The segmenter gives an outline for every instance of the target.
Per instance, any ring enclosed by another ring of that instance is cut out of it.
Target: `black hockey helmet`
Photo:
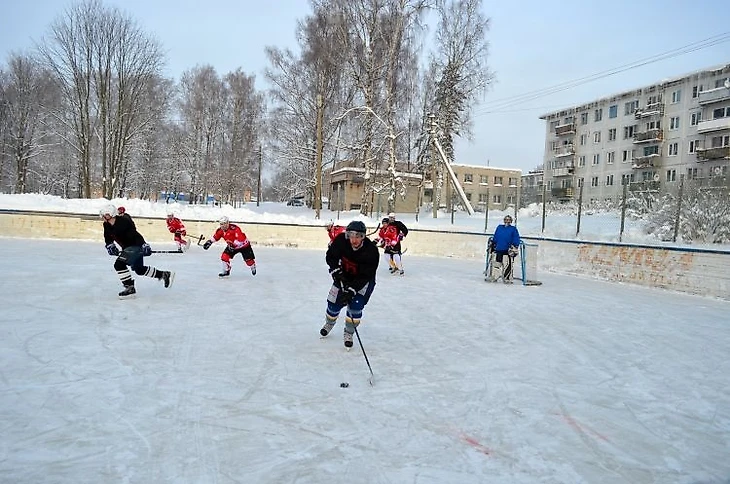
[[[387,217],[386,217],[382,219],[381,223],[384,224],[388,224],[390,221],[391,220]]]
[[[352,221],[346,226],[346,231],[351,232],[349,231],[365,234],[366,232],[366,228],[365,224],[361,221],[355,220],[356,221]]]

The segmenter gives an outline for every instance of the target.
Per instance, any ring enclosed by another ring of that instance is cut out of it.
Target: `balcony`
[[[658,159],[661,155],[658,153],[655,153],[644,156],[634,157],[632,167],[634,169],[643,169],[652,167],[656,166],[655,163],[658,164]]]
[[[555,126],[555,132],[556,136],[565,136],[575,134],[576,130],[576,126],[575,123],[570,123],[566,124]]]
[[[704,149],[697,149],[696,154],[698,161],[703,161],[723,159],[730,159],[730,146],[725,146],[721,147],[712,148]]]
[[[726,87],[717,88],[699,92],[698,97],[698,101],[700,105],[705,105],[730,100],[730,88]]]
[[[652,181],[646,180],[648,181],[635,182],[631,182],[628,187],[629,191],[659,191],[660,187],[660,181]]]
[[[644,132],[637,132],[634,136],[634,144],[643,143],[654,142],[663,140],[663,129],[651,129]]]
[[[572,187],[568,188],[551,188],[551,196],[560,199],[569,199],[573,198],[573,188]]]
[[[715,131],[730,130],[730,117],[725,117],[706,121],[702,121],[697,124],[697,129],[698,133],[705,133]]]
[[[555,177],[569,176],[573,174],[574,170],[572,167],[562,167],[560,168],[556,168],[552,170],[552,175]]]
[[[558,147],[553,150],[553,153],[556,158],[566,157],[567,156],[571,156],[575,154],[574,148],[572,144],[569,144]]]
[[[646,118],[653,116],[662,116],[664,113],[664,103],[655,103],[653,104],[647,105],[645,109],[637,109],[634,114],[635,119],[639,119]]]

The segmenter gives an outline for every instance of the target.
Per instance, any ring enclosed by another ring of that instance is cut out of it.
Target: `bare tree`
[[[74,138],[69,140],[77,153],[83,197],[91,197],[93,173],[92,154],[95,138],[100,151],[100,168],[102,195],[110,198],[118,191],[120,180],[125,179],[130,143],[140,135],[155,116],[146,109],[144,92],[149,82],[161,72],[163,56],[158,42],[144,33],[131,18],[116,9],[103,6],[100,0],[90,0],[71,7],[52,24],[48,38],[42,43],[39,49],[47,65],[55,74],[67,103],[67,110],[58,116],[72,128]]]
[[[1,86],[6,114],[6,147],[13,161],[15,176],[14,192],[25,193],[29,190],[28,179],[31,159],[39,155],[48,136],[46,107],[50,107],[53,98],[53,90],[48,76],[34,59],[26,55],[15,54],[10,56],[8,63],[7,81]]]

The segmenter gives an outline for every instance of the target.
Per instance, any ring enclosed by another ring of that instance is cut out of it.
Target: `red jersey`
[[[186,231],[185,227],[183,223],[178,217],[166,218],[167,227],[170,233],[174,233],[180,231],[182,235],[186,235]]]
[[[379,238],[385,246],[394,246],[399,243],[399,233],[398,228],[394,225],[389,224],[380,229],[378,236]]]
[[[218,228],[212,237],[215,242],[222,238],[227,244],[227,245],[233,249],[239,249],[250,245],[246,235],[238,226],[229,222],[228,229],[224,231],[222,228]]]
[[[328,234],[330,238],[330,243],[340,234],[346,231],[346,227],[341,226],[337,225],[333,225],[332,227],[328,229]]]

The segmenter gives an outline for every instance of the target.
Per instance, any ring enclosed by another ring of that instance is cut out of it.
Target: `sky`
[[[373,382],[357,338],[353,350],[344,350],[341,320],[327,339],[319,338],[330,281],[324,262],[326,236],[320,251],[255,246],[258,274],[253,277],[238,258],[229,280],[218,279],[220,243],[207,252],[195,245],[184,254],[157,254],[146,259],[147,264],[177,273],[172,288],[136,275],[137,297],[123,302],[116,297],[121,285],[99,240],[0,239],[0,429],[0,475],[4,482],[71,484],[108,482],[143,483],[307,483],[522,484],[727,484],[730,480],[730,361],[729,302],[661,290],[545,273],[540,287],[484,283],[481,265],[468,260],[405,256],[406,276],[390,276],[383,264],[358,332],[373,373]],[[38,197],[16,203],[42,211],[67,211],[59,199]],[[278,221],[271,206],[260,216],[263,221]],[[97,200],[89,200],[83,213],[95,213]],[[280,204],[277,211],[284,217],[289,207]],[[171,242],[153,248],[174,248]]]
[[[489,66],[496,76],[494,83],[474,111],[474,140],[459,139],[456,144],[457,163],[529,170],[542,163],[545,143],[545,127],[540,115],[692,72],[699,69],[730,63],[730,40],[710,47],[650,64],[521,104],[513,103],[518,96],[588,76],[682,47],[730,31],[726,19],[730,17],[730,2],[715,0],[695,2],[649,0],[645,1],[619,0],[608,3],[580,0],[565,0],[553,5],[539,0],[509,2],[485,0],[483,10],[491,20]],[[142,0],[108,1],[104,3],[118,6],[130,14],[161,41],[168,55],[167,75],[179,79],[182,72],[197,65],[212,64],[220,74],[240,68],[257,76],[259,89],[265,87],[263,72],[267,65],[264,46],[274,46],[296,50],[295,23],[310,11],[306,0],[242,1],[216,1],[210,2],[157,0],[153,2]],[[23,2],[5,2],[0,20],[0,57],[6,57],[9,52],[27,49],[43,36],[51,22],[71,3],[55,0],[28,0]]]

